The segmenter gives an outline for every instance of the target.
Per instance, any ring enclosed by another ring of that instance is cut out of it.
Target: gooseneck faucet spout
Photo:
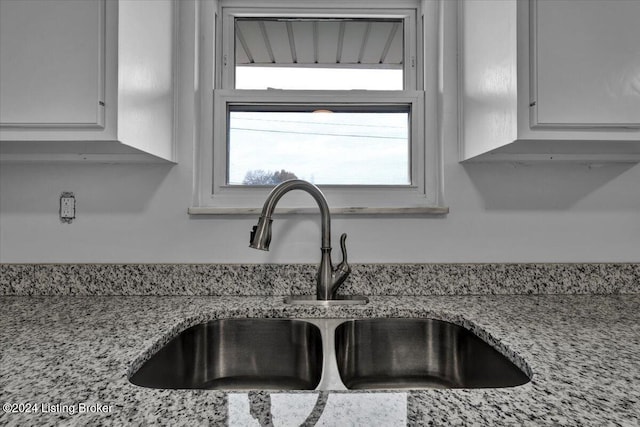
[[[346,240],[347,234],[342,234],[341,238],[342,262],[334,269],[331,258],[331,240],[330,211],[325,197],[318,187],[304,180],[294,179],[280,183],[272,190],[265,201],[258,223],[251,232],[250,247],[268,251],[271,239],[271,233],[272,215],[278,202],[283,195],[292,190],[302,190],[310,194],[317,203],[320,210],[321,218],[321,259],[317,279],[317,300],[334,300],[337,288],[345,281],[351,270],[347,262]]]

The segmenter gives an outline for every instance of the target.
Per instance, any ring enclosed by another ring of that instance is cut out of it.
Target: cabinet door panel
[[[551,1],[539,0],[532,3],[532,51],[533,71],[532,100],[536,103],[531,125],[565,127],[640,127],[640,0],[557,0]]]
[[[104,99],[104,1],[68,0],[36,0],[4,1],[0,2],[0,127],[41,127],[100,128],[104,122],[104,109],[101,103]]]

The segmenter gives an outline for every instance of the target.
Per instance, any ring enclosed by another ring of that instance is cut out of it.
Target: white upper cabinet
[[[103,125],[104,119],[104,84],[103,66],[104,50],[104,7],[99,2],[91,1],[1,1],[0,6],[0,121],[3,127],[42,127],[65,126],[75,128],[96,128]]]
[[[459,88],[461,160],[559,160],[640,162],[640,24],[640,1],[634,0],[464,0],[459,3]]]
[[[531,19],[532,73],[533,126],[554,127],[596,127],[619,128],[640,126],[640,1],[571,0],[558,1],[534,1]]]
[[[176,42],[175,5],[172,0],[141,1],[137,0],[0,0],[0,158],[5,161],[39,160],[140,161],[174,161],[174,57]]]

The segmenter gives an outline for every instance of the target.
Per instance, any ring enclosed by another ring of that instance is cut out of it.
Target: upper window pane
[[[235,18],[235,89],[244,89],[352,90],[402,90],[404,78],[404,60],[403,19],[350,19]]]

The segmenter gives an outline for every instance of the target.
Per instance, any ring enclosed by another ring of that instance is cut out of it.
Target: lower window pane
[[[311,111],[247,111],[233,106],[229,112],[228,185],[273,185],[288,179],[299,178],[320,185],[410,185],[409,107],[391,111],[357,112],[322,109]]]

